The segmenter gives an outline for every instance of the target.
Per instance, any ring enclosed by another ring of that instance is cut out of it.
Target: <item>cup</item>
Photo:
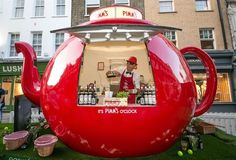
[[[108,98],[112,98],[113,94],[113,92],[111,91],[105,91],[105,97]]]
[[[113,91],[109,91],[109,98],[112,98],[113,96]]]
[[[111,91],[105,91],[105,98],[109,98],[109,92]]]

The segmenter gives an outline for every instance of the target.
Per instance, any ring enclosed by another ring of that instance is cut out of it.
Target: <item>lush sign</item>
[[[22,70],[22,65],[13,65],[11,66],[2,66],[2,72],[4,73],[8,73],[11,72],[9,73],[16,72],[21,72]]]
[[[23,69],[23,62],[11,62],[9,63],[0,63],[0,76],[7,75],[20,75]],[[37,63],[37,67],[40,74],[42,74],[43,73],[45,68],[47,64],[47,61],[43,62],[41,62]]]

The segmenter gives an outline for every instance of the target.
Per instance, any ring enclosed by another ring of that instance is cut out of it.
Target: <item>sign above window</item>
[[[110,7],[107,7],[98,9],[91,13],[90,18],[90,20],[104,19],[117,18],[129,18],[138,19],[142,19],[142,15],[141,12],[133,8],[128,7],[124,6],[114,6]]]

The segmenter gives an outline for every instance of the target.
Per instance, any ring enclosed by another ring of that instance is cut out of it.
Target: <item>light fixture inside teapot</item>
[[[126,39],[129,40],[131,40],[129,39],[133,36],[128,32],[124,35],[126,35]]]
[[[84,41],[88,43],[90,43],[90,36],[91,38],[90,33],[86,33],[84,37]]]
[[[87,33],[85,36],[86,41],[87,40],[90,40],[90,33]]]
[[[113,32],[116,32],[117,30],[117,26],[113,26],[112,28]]]
[[[145,32],[144,33],[144,37],[143,38],[145,39],[149,38],[149,33]]]
[[[107,33],[105,36],[106,39],[109,40],[110,40],[111,36],[111,33]]]

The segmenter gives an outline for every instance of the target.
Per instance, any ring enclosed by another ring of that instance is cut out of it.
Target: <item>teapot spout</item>
[[[40,105],[40,80],[37,66],[34,65],[35,62],[37,62],[37,57],[34,50],[31,45],[25,42],[16,42],[15,45],[16,51],[19,55],[20,52],[22,52],[24,57],[23,62],[23,67],[21,80],[22,88],[23,92],[27,98],[35,104],[38,105]]]

